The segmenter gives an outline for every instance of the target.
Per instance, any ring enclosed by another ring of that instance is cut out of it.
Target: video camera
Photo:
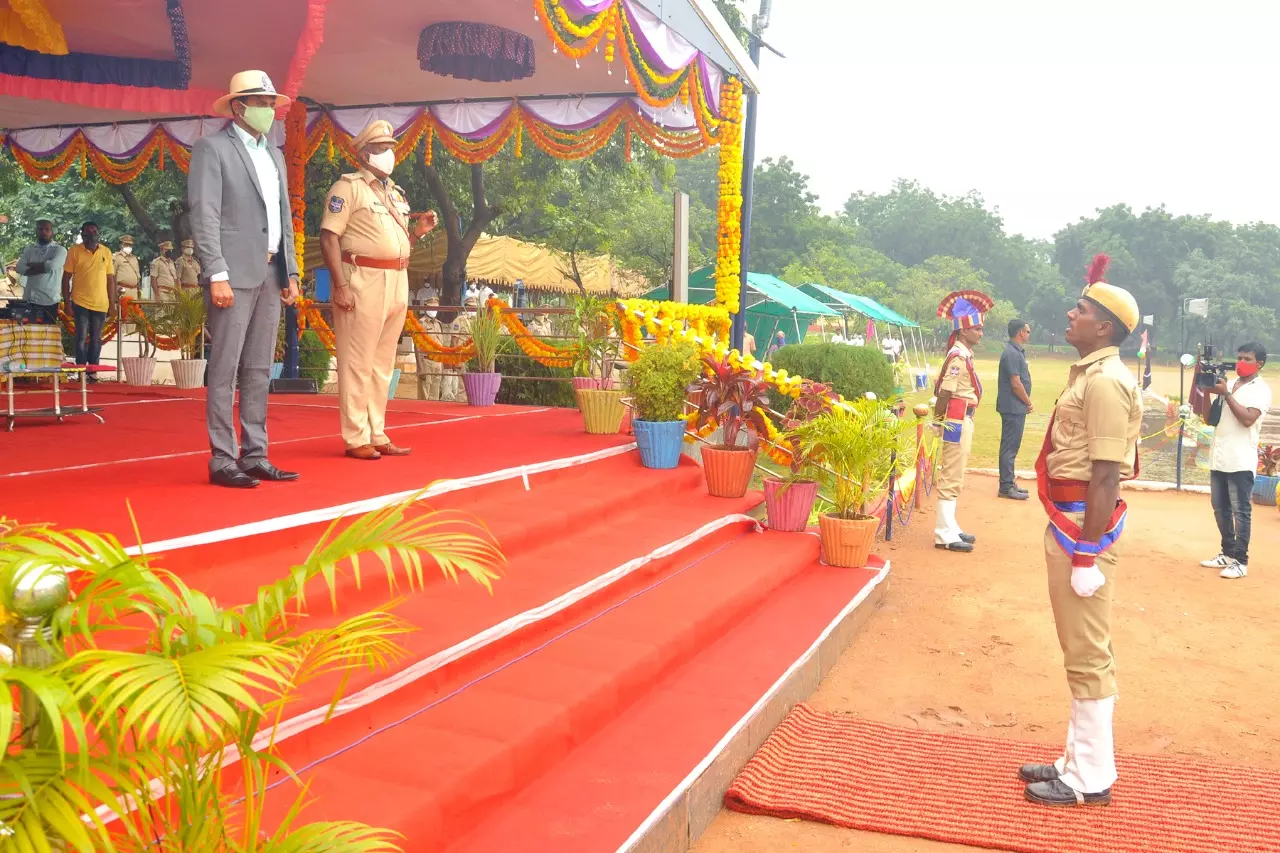
[[[1215,351],[1213,345],[1205,344],[1200,347],[1196,368],[1195,383],[1198,388],[1212,388],[1221,381],[1225,381],[1229,372],[1233,371],[1236,366],[1234,362],[1214,362]]]

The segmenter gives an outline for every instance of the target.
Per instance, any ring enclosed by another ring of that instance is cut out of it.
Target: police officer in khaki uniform
[[[114,254],[112,258],[116,273],[116,286],[132,299],[138,298],[138,290],[141,280],[140,263],[134,252],[134,239],[128,235],[123,235],[120,240],[121,246],[119,251]]]
[[[391,123],[381,120],[372,122],[352,143],[364,166],[358,172],[342,176],[329,192],[322,222],[321,247],[332,280],[341,426],[347,456],[364,460],[409,454],[410,449],[397,447],[385,434],[385,411],[398,342],[403,331],[408,303],[408,263],[412,245],[436,226],[435,213],[412,214],[403,192],[389,177],[395,166],[395,139]]]
[[[464,310],[458,313],[450,323],[442,324],[441,342],[450,348],[464,345],[470,338],[472,317],[478,304],[477,296],[471,295],[466,297],[463,302]],[[443,365],[443,374],[441,385],[440,400],[447,402],[466,402],[466,396],[461,381],[461,376],[466,370],[466,364],[460,365]]]
[[[416,354],[419,399],[432,401],[440,399],[443,370],[442,364],[427,357],[424,352],[420,351]],[[428,296],[424,304],[428,310],[419,318],[420,324],[426,333],[443,344],[441,322],[433,315],[440,302],[436,296]]]
[[[167,254],[173,249],[173,244],[170,240],[159,243],[160,254],[152,261],[150,268],[151,288],[151,298],[156,301],[173,301],[174,292],[178,285],[178,272],[175,263]]]
[[[189,239],[183,241],[181,245],[183,252],[177,263],[178,282],[181,287],[188,288],[198,288],[200,279],[201,267],[198,261],[194,256],[194,242]]]
[[[940,426],[942,442],[936,510],[935,547],[967,554],[973,551],[976,537],[963,532],[956,520],[956,504],[962,488],[974,430],[973,418],[982,397],[982,388],[974,362],[974,349],[983,336],[983,313],[990,310],[993,303],[990,297],[977,291],[958,291],[945,296],[938,309],[938,316],[952,319],[953,330],[948,345],[948,353],[940,370],[935,387],[935,422]]]
[[[1077,349],[1080,359],[1071,367],[1067,387],[1058,399],[1037,465],[1038,493],[1050,519],[1043,539],[1050,599],[1072,699],[1064,754],[1054,764],[1022,766],[1028,800],[1050,806],[1105,805],[1111,801],[1110,789],[1116,779],[1112,725],[1117,686],[1111,643],[1112,598],[1118,556],[1115,544],[1123,530],[1128,509],[1119,496],[1120,482],[1138,474],[1137,446],[1141,427],[1142,405],[1138,382],[1120,358],[1119,347],[1140,323],[1139,307],[1130,292],[1102,281],[1108,258],[1099,254],[1091,264],[1085,291],[1068,315],[1067,341]]]

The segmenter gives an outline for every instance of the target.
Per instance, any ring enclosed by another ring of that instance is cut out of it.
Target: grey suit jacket
[[[285,164],[281,152],[274,146],[268,147],[279,172],[282,245],[268,248],[268,228],[263,196],[249,154],[229,123],[226,130],[200,138],[193,147],[188,178],[187,193],[192,234],[202,271],[201,284],[208,287],[212,275],[228,272],[231,288],[254,289],[266,279],[268,251],[282,253],[288,277],[298,277]],[[282,275],[279,283],[282,290],[288,287],[288,279]]]

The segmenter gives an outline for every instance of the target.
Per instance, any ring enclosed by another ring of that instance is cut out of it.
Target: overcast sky
[[[1163,204],[1174,213],[1208,213],[1237,222],[1262,220],[1280,224],[1280,0],[801,0],[775,0],[766,39],[789,58],[764,53],[758,157],[789,155],[808,176],[824,210],[837,211],[852,191],[885,192],[898,177],[917,179],[940,193],[961,194],[973,188],[1000,210],[1009,231],[1042,238],[1101,207],[1124,201],[1136,209]],[[760,0],[745,0],[745,7],[754,12]]]

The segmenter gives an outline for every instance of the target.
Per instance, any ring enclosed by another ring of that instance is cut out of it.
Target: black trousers
[[[1026,420],[1026,414],[1001,413],[1002,427],[999,455],[1000,491],[1005,492],[1013,490],[1016,486],[1015,475],[1015,463],[1022,441]]]

